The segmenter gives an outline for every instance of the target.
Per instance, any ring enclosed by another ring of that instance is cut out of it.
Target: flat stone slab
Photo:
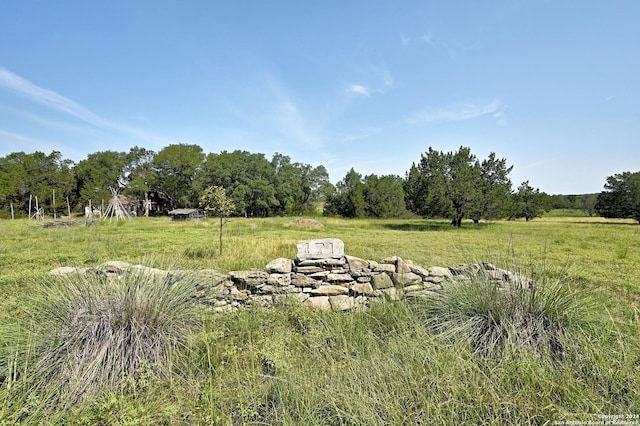
[[[338,259],[344,257],[344,243],[342,240],[335,238],[325,238],[327,239],[303,240],[297,242],[297,258],[301,260],[308,259],[318,259],[327,258]]]

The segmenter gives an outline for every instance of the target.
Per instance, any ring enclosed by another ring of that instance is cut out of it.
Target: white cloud
[[[459,121],[464,121],[473,119],[488,115],[491,115],[496,121],[498,125],[504,126],[508,123],[504,112],[506,108],[500,101],[494,99],[491,103],[456,103],[440,108],[433,108],[421,111],[412,115],[408,119],[408,123],[413,124]]]
[[[351,84],[346,89],[348,93],[353,94],[365,96],[370,96],[371,92],[370,88],[366,86],[358,84]]]
[[[433,36],[429,33],[425,34],[423,34],[421,38],[422,41],[427,44],[432,44],[433,42]]]
[[[503,108],[493,113],[493,118],[495,119],[497,124],[502,127],[506,127],[508,125],[508,121],[505,113],[506,107]]]
[[[40,87],[5,69],[0,66],[0,84],[28,98],[49,108],[66,114],[97,127],[109,127],[109,123],[104,119],[95,114],[73,101],[51,90]]]
[[[277,131],[292,139],[294,141],[302,144],[308,148],[318,148],[322,145],[318,130],[311,127],[307,121],[303,113],[292,97],[288,94],[286,90],[270,78],[267,84],[269,88],[269,93],[273,96],[267,109],[274,112],[274,114],[267,114],[267,120],[276,127]]]
[[[408,45],[410,41],[409,37],[404,34],[401,34],[400,37],[401,43],[405,46],[407,46]]]
[[[70,99],[52,90],[40,87],[0,66],[0,86],[3,86],[36,103],[40,104],[52,110],[59,112],[95,127],[126,134],[144,140],[151,140],[161,142],[158,138],[134,128],[107,119],[96,114]]]

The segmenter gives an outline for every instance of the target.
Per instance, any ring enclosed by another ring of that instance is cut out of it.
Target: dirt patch
[[[312,219],[297,219],[292,222],[293,227],[294,226],[299,227],[323,227],[324,225],[320,222],[318,220]]]

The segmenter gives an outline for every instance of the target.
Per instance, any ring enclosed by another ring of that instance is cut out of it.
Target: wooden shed
[[[172,220],[185,220],[204,219],[205,217],[204,211],[202,209],[188,208],[183,208],[179,209],[175,209],[168,212],[169,215],[172,216]]]

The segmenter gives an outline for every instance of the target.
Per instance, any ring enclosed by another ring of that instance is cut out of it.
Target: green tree
[[[332,189],[328,174],[324,166],[314,167],[308,164],[300,163],[291,163],[290,157],[277,153],[273,157],[271,163],[275,170],[275,178],[276,196],[281,207],[280,212],[287,215],[301,215],[305,213],[313,212],[317,203],[323,199],[327,192]]]
[[[153,174],[150,180],[149,189],[162,193],[170,202],[173,208],[194,206],[198,201],[199,192],[194,185],[197,174],[202,167],[205,156],[201,147],[194,144],[173,144],[164,148],[153,157]]]
[[[482,200],[472,217],[476,222],[481,218],[491,220],[506,217],[508,213],[509,203],[512,191],[512,183],[508,176],[514,166],[509,167],[506,163],[506,159],[498,159],[493,151],[480,165],[480,172],[481,190],[483,195]]]
[[[539,189],[531,187],[529,181],[525,181],[518,187],[517,191],[513,196],[513,200],[511,218],[520,218],[524,217],[526,221],[530,221],[536,217],[540,217],[545,211],[545,206],[548,202],[546,194],[540,192]]]
[[[467,147],[461,147],[457,152],[446,154],[449,159],[448,168],[445,173],[447,177],[447,187],[446,196],[450,200],[452,207],[451,212],[452,222],[456,227],[460,227],[463,219],[467,217],[472,217],[475,207],[483,203],[482,185],[479,164],[476,158]]]
[[[575,203],[575,208],[582,210],[586,216],[593,216],[596,212],[596,207],[598,199],[598,194],[586,194],[584,195],[577,196]]]
[[[366,216],[367,208],[367,204],[364,195],[364,185],[361,174],[357,173],[352,167],[341,181],[336,184],[336,193],[328,197],[324,209],[324,214],[329,215],[337,215],[345,217],[357,218]]]
[[[630,218],[640,222],[640,172],[624,172],[608,177],[604,186],[605,190],[598,195],[597,203],[594,209],[602,216],[608,218]]]
[[[370,217],[383,218],[396,218],[403,217],[407,215],[403,185],[403,180],[399,176],[389,175],[379,177],[374,174],[364,177],[364,196],[366,204],[366,215]]]
[[[30,196],[38,197],[40,206],[46,206],[49,211],[54,210],[58,212],[66,211],[66,197],[75,204],[75,183],[73,175],[73,162],[62,158],[61,152],[53,151],[48,155],[38,151],[31,154],[20,152],[12,153],[0,159],[0,208],[9,209],[10,205],[14,205],[14,210],[27,212]],[[56,191],[56,202],[53,206],[53,191]]]
[[[87,203],[90,199],[95,204],[112,197],[110,188],[120,190],[124,188],[126,184],[125,170],[126,160],[126,153],[113,151],[102,151],[94,153],[88,155],[86,159],[81,161],[75,166],[74,171],[76,181],[78,198],[81,203]]]
[[[452,209],[452,203],[448,198],[449,174],[448,176],[449,162],[448,155],[439,151],[433,150],[430,146],[426,153],[421,155],[420,161],[417,166],[413,164],[405,180],[405,192],[408,199],[407,204],[413,212],[425,217],[450,217]]]
[[[452,224],[459,228],[464,218],[470,218],[477,222],[482,218],[492,219],[504,216],[511,190],[511,183],[508,176],[512,168],[506,165],[506,159],[497,159],[493,152],[488,158],[480,162],[469,148],[461,146],[456,152],[441,152],[429,147],[428,151],[422,155],[419,164],[414,163],[405,178],[404,186],[408,208],[415,213],[427,217],[446,217],[451,219]]]
[[[153,162],[155,155],[153,151],[135,146],[125,155],[124,176],[125,188],[123,191],[124,194],[135,197],[139,199],[143,199],[145,195],[149,190],[149,182],[153,175]]]
[[[237,150],[233,152],[222,151],[218,154],[211,153],[206,158],[198,178],[197,187],[204,188],[211,186],[220,186],[225,188],[229,197],[234,201],[237,213],[249,216],[267,216],[278,214],[282,207],[277,195],[278,191],[276,187],[275,168],[262,154],[253,154],[246,151]]]
[[[220,221],[219,226],[219,252],[222,257],[223,251],[223,227],[226,222],[225,218],[232,214],[235,208],[233,201],[226,196],[225,188],[217,186],[211,186],[206,188],[200,198],[200,206],[208,213],[214,216],[219,217]]]

